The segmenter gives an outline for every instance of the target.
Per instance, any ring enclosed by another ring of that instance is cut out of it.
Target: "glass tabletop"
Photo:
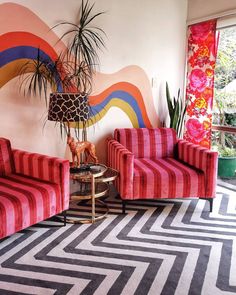
[[[99,164],[101,163],[96,164],[92,163],[93,164],[89,164],[89,170],[83,170],[72,173],[70,173],[70,178],[73,180],[88,181],[91,179],[91,175],[92,173],[95,178],[100,177],[106,172],[108,168],[103,164]]]

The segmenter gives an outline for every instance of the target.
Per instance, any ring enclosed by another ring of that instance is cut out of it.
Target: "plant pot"
[[[236,157],[219,157],[218,160],[218,176],[224,178],[236,178]]]

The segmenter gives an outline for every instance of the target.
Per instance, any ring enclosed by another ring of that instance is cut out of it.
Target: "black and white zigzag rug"
[[[120,200],[113,197],[105,199],[111,209],[107,218],[94,224],[69,224],[65,227],[50,227],[46,222],[18,233],[0,242],[0,294],[55,294],[86,295],[93,294],[100,295],[111,294],[138,295],[205,294],[209,295],[228,294],[236,294],[236,192],[223,187],[218,186],[213,212],[209,214],[209,203],[202,200],[191,199],[183,200],[147,202],[133,202],[128,207],[127,214],[122,216]],[[75,209],[70,211],[70,215],[82,214],[86,215],[90,208],[88,204],[84,203],[80,207],[78,213]],[[98,207],[98,211],[102,212],[102,208]]]

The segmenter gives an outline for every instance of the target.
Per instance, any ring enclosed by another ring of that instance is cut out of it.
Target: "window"
[[[232,149],[236,149],[236,26],[231,26],[219,30],[219,39],[218,48],[215,71],[215,86],[214,93],[213,116],[213,123],[212,144],[213,146],[217,146],[221,148],[227,147]]]

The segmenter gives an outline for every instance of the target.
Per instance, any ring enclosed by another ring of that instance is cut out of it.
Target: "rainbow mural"
[[[36,59],[39,50],[44,60],[49,61],[55,61],[58,55],[66,46],[52,30],[33,12],[24,6],[13,3],[5,3],[0,5],[0,18],[1,22],[0,31],[0,88],[18,75],[19,70],[26,61],[32,59]],[[159,121],[156,114],[149,81],[144,71],[140,68],[136,66],[129,66],[116,73],[108,74],[96,73],[94,80],[93,94],[89,98],[92,109],[93,117],[91,122],[95,123],[102,119],[111,107],[118,107],[128,116],[131,122],[134,127],[153,127],[158,125]],[[62,91],[59,86],[57,91]]]

